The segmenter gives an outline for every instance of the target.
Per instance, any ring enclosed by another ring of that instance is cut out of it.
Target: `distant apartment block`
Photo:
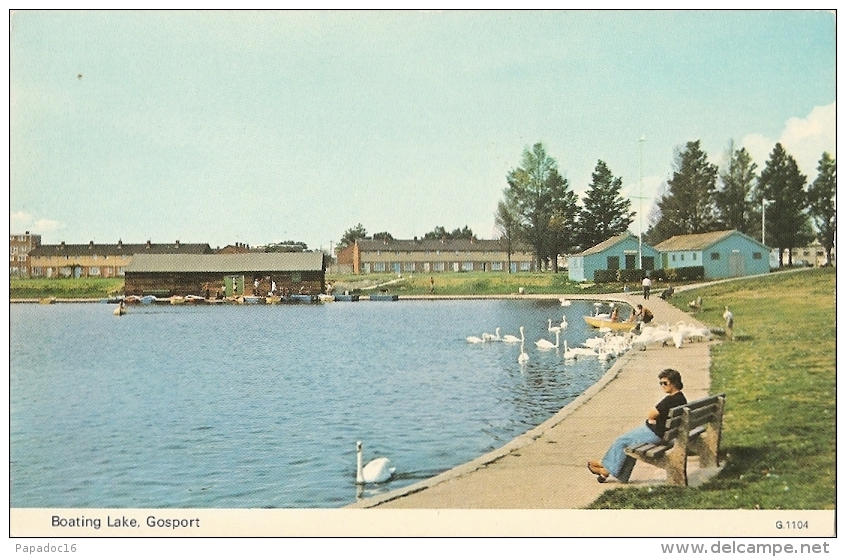
[[[30,264],[30,252],[41,245],[41,236],[26,231],[24,234],[10,234],[10,277],[28,277],[31,275]]]
[[[510,258],[502,242],[498,240],[471,240],[465,239],[443,240],[431,239],[421,240],[416,238],[411,240],[360,240],[337,253],[337,264],[341,272],[351,272],[356,274],[385,273],[400,274],[404,273],[477,272],[526,272],[535,270],[533,254],[529,248],[521,246],[512,251]]]
[[[42,245],[29,252],[31,272],[29,276],[50,278],[55,277],[77,278],[84,277],[122,277],[133,256],[140,253],[153,254],[208,254],[213,252],[208,244],[182,244],[178,239],[175,243],[163,244],[155,244],[148,241],[142,244],[124,244],[121,240],[114,244],[96,244],[92,241],[87,244],[67,244],[63,242],[53,245]]]

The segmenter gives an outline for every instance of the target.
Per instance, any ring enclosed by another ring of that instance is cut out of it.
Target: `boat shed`
[[[662,267],[666,269],[700,266],[704,267],[704,279],[711,279],[746,276],[757,274],[765,274],[769,272],[769,248],[765,245],[737,230],[727,230],[704,233],[673,236],[655,246],[661,253]]]
[[[654,248],[644,243],[641,247],[637,237],[629,233],[625,233],[606,240],[578,254],[570,256],[568,260],[568,275],[570,280],[578,282],[593,281],[596,270],[638,269],[638,256],[642,251],[642,269],[646,271],[654,270],[659,257],[659,252]]]
[[[215,297],[221,293],[228,297],[244,295],[266,296],[275,284],[278,293],[284,289],[291,293],[319,294],[325,292],[325,261],[323,252],[304,252],[300,253],[255,253],[184,255],[164,254],[137,254],[125,270],[125,295],[183,296],[194,295],[206,297]]]

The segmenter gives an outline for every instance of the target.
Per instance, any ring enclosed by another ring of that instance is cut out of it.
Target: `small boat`
[[[46,297],[48,298],[43,298],[39,299],[38,303],[44,305],[53,304],[57,301],[55,297]]]
[[[334,297],[335,301],[340,301],[357,302],[360,298],[360,294],[335,294]]]
[[[158,301],[157,297],[153,295],[145,295],[140,298],[140,303],[144,305],[148,305],[154,303]]]
[[[264,304],[266,300],[264,297],[256,296],[243,296],[239,298],[241,304],[251,305]]]
[[[331,302],[335,301],[335,297],[333,295],[329,294],[319,294],[317,299],[321,302]]]
[[[587,324],[595,328],[606,328],[615,331],[629,331],[634,328],[637,324],[632,322],[622,321],[612,321],[607,318],[603,318],[592,316],[582,316]]]
[[[170,297],[169,302],[172,305],[180,305],[185,303],[185,298],[181,296],[174,296]]]
[[[189,304],[199,304],[206,303],[207,300],[204,297],[196,295],[189,295],[184,296],[184,303]]]
[[[141,303],[141,297],[136,295],[131,295],[124,298],[124,302],[127,304],[137,304]]]
[[[302,303],[309,304],[314,303],[317,299],[316,297],[309,294],[291,294],[288,299],[292,303]]]

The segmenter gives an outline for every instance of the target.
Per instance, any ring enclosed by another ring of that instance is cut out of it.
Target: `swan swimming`
[[[467,342],[473,344],[484,343],[485,341],[484,339],[476,336],[469,336],[465,338]]]
[[[495,334],[484,333],[481,338],[486,342],[493,342],[502,340],[500,333],[501,330],[498,326],[495,330]]]
[[[560,334],[560,329],[555,331],[556,339],[555,345],[549,341],[545,339],[541,339],[536,342],[536,346],[540,349],[551,349],[558,348],[559,344]]]
[[[529,360],[529,356],[525,351],[524,342],[521,342],[521,353],[518,357],[518,363],[522,365],[527,363]]]
[[[383,457],[377,458],[371,461],[362,468],[362,441],[357,441],[356,447],[357,460],[356,484],[373,483],[382,483],[388,481],[393,475],[395,471],[395,467],[390,467],[390,459]]]
[[[558,332],[562,329],[561,328],[560,326],[553,326],[552,324],[552,320],[548,318],[548,331],[551,332]]]

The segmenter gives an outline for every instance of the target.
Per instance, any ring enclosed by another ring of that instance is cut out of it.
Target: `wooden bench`
[[[661,468],[667,471],[667,483],[671,485],[687,485],[687,461],[689,453],[698,455],[701,468],[719,466],[718,456],[726,394],[720,394],[704,398],[671,409],[667,418],[665,434],[661,443],[648,443],[626,448],[625,452],[629,456]]]

